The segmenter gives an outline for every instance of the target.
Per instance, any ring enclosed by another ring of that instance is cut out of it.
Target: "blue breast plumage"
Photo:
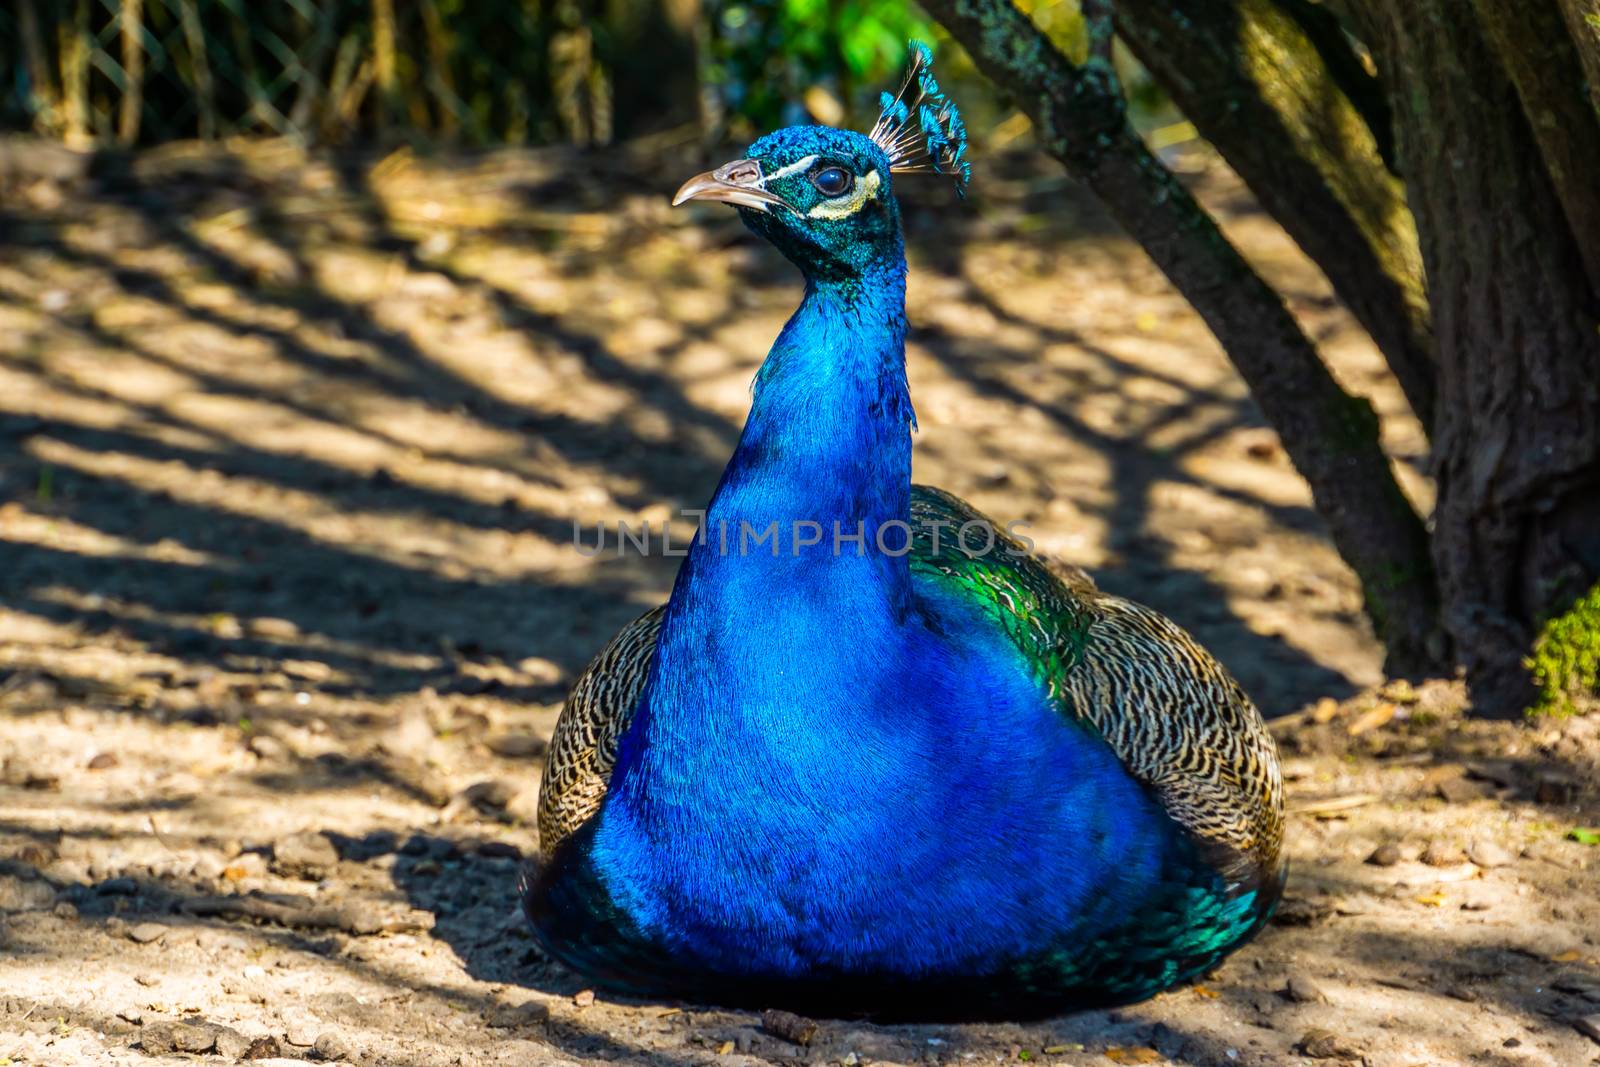
[[[1049,567],[954,496],[909,483],[911,410],[904,370],[904,256],[890,175],[901,164],[965,173],[949,135],[960,123],[940,94],[918,124],[947,135],[931,156],[903,159],[904,127],[930,105],[927,83],[914,111],[898,98],[873,138],[817,126],[787,129],[753,144],[748,157],[688,183],[680,197],[727,200],[806,274],[806,297],[762,366],[749,419],[667,603],[624,629],[579,678],[555,731],[539,803],[542,861],[524,900],[544,948],[595,981],[626,992],[819,1011],[929,1017],[1036,1014],[1138,1000],[1210,968],[1263,924],[1282,890],[1282,790],[1272,743],[1259,715],[1227,673],[1183,631],[1153,611],[1100,593],[1082,572]]]

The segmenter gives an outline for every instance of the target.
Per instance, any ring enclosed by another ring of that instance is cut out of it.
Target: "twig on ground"
[[[409,918],[384,918],[366,909],[349,904],[296,906],[249,895],[200,897],[183,904],[184,913],[201,917],[248,918],[296,929],[332,929],[356,936],[366,936],[380,933],[413,932],[425,929],[424,924]]]

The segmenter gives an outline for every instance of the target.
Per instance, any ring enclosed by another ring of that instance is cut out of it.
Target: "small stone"
[[[593,1005],[596,999],[594,991],[590,989],[585,989],[575,994],[573,998],[574,1005],[578,1007],[587,1007]]]
[[[79,909],[69,901],[62,900],[56,903],[53,909],[53,913],[56,917],[65,921],[73,921],[79,918]]]
[[[1377,847],[1367,858],[1365,862],[1371,865],[1382,867],[1392,867],[1401,862],[1402,856],[1399,846],[1393,842],[1387,842]]]
[[[1491,789],[1488,783],[1478,780],[1465,777],[1452,777],[1437,782],[1435,786],[1436,793],[1449,804],[1464,804],[1481,799],[1488,795]]]
[[[508,781],[496,779],[476,783],[464,790],[462,796],[476,807],[493,811],[505,810],[517,795],[518,789]]]
[[[252,1040],[240,1059],[247,1060],[278,1059],[281,1054],[281,1047],[276,1038],[269,1035]]]
[[[319,1035],[311,1031],[309,1020],[298,1020],[288,1023],[284,1037],[285,1043],[291,1046],[305,1048],[313,1047]]]
[[[1296,973],[1289,976],[1283,995],[1288,999],[1297,1003],[1328,1003],[1329,999],[1321,987],[1306,975]]]
[[[813,1020],[786,1011],[770,1009],[762,1013],[761,1026],[764,1031],[774,1036],[803,1047],[811,1044],[818,1032],[818,1024]]]
[[[114,752],[99,752],[87,762],[86,767],[90,770],[104,770],[116,767],[120,761]]]
[[[1362,1053],[1343,1037],[1325,1029],[1311,1029],[1305,1033],[1296,1047],[1302,1055],[1315,1059],[1358,1059]]]
[[[1429,844],[1420,857],[1421,861],[1429,866],[1440,867],[1454,866],[1462,861],[1463,855],[1459,847],[1436,841]]]
[[[151,922],[141,922],[128,929],[126,936],[131,940],[140,944],[148,944],[161,940],[167,932],[167,927]]]
[[[1476,912],[1486,911],[1492,909],[1497,901],[1498,893],[1490,887],[1485,885],[1471,885],[1466,888],[1464,896],[1460,905],[1461,910]]]
[[[1493,841],[1480,839],[1471,844],[1467,853],[1468,859],[1481,868],[1490,869],[1501,867],[1511,864],[1514,858],[1509,851]]]
[[[245,1057],[251,1045],[251,1040],[237,1031],[227,1027],[221,1027],[216,1036],[215,1051],[221,1056],[230,1060],[238,1060]]]
[[[139,1034],[141,1048],[149,1055],[160,1055],[177,1052],[186,1053],[205,1053],[215,1048],[218,1029],[212,1025],[172,1021],[163,1021],[142,1025]]]
[[[95,887],[96,891],[102,895],[123,896],[132,896],[137,894],[139,888],[138,883],[131,877],[114,877],[101,882]]]
[[[542,737],[528,733],[510,733],[490,738],[487,742],[487,747],[496,755],[510,759],[531,759],[541,757],[547,749],[547,743]]]
[[[338,855],[329,839],[321,833],[310,832],[290,836],[275,843],[273,847],[274,869],[283,875],[310,880],[319,880],[338,863]]]
[[[544,1004],[536,1001],[528,1001],[517,1005],[498,1005],[489,1012],[486,1021],[490,1027],[501,1029],[525,1029],[543,1026],[548,1023],[550,1015],[548,1007]]]
[[[329,1061],[339,1061],[348,1060],[351,1056],[349,1044],[338,1034],[331,1032],[325,1032],[317,1036],[312,1046],[315,1052],[323,1059]]]

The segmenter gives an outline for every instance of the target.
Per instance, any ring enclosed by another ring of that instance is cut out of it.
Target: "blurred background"
[[[19,0],[0,12],[0,68],[9,72],[0,102],[0,123],[83,146],[148,145],[171,140],[274,136],[313,146],[400,140],[416,145],[601,144],[647,136],[744,143],[765,130],[801,121],[871,125],[879,89],[891,85],[902,68],[908,39],[939,40],[934,21],[899,0],[615,0],[606,4],[568,0],[291,0],[263,5],[231,0]],[[1012,114],[959,53],[941,57],[941,73],[972,113],[973,129],[1016,135]],[[1022,5],[1067,53],[1081,56],[1087,42],[1076,4],[1044,0]],[[1133,100],[1156,117],[1162,103],[1155,87],[1122,56]]]

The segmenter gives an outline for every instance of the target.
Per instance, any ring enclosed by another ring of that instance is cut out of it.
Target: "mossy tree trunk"
[[[1560,6],[1572,41],[1585,72],[1589,96],[1594,110],[1600,114],[1600,0],[1560,0]]]
[[[1435,376],[1429,315],[1416,232],[1400,181],[1390,172],[1368,116],[1344,89],[1361,78],[1348,47],[1337,38],[1320,45],[1299,21],[1272,0],[1118,0],[1119,33],[1203,135],[1218,150],[1285,230],[1324,270],[1337,293],[1382,350],[1410,404],[1426,428],[1433,422]],[[1388,121],[1387,107],[1371,108],[1378,122]],[[1370,92],[1370,86],[1359,84],[1358,96]]]
[[[1582,99],[1571,43],[1529,41],[1525,33],[1560,33],[1557,0],[1528,0],[1515,6],[1516,27],[1502,17],[1462,18],[1461,4],[1442,0],[1349,0],[1354,26],[1372,49],[1389,92],[1398,134],[1400,164],[1419,229],[1436,335],[1439,398],[1434,445],[1438,495],[1433,548],[1447,623],[1469,675],[1475,706],[1484,714],[1515,715],[1532,697],[1524,662],[1540,624],[1568,609],[1600,576],[1600,288],[1592,280],[1583,255],[1600,230],[1575,230],[1575,219],[1589,218],[1597,174],[1574,174],[1571,161],[1600,151],[1600,129],[1591,110],[1571,106]],[[1529,65],[1528,47],[1540,47],[1568,80],[1552,79]]]
[[[1430,539],[1398,491],[1377,447],[1370,411],[1338,389],[1277,298],[1126,128],[1103,70],[1068,63],[1008,0],[924,0],[929,9],[1034,119],[1045,146],[1094,191],[1195,305],[1227,349],[1312,490],[1340,550],[1362,579],[1373,619],[1390,650],[1390,668],[1431,664],[1445,652],[1465,667],[1479,714],[1514,715],[1533,697],[1526,662],[1538,630],[1600,581],[1600,160],[1600,0],[1333,0],[1309,7],[1303,0],[1118,0],[1119,31],[1272,212],[1321,267],[1379,345],[1432,436],[1439,496]],[[1387,106],[1371,99],[1369,76],[1352,66],[1338,20],[1353,30],[1374,55]],[[1435,596],[1449,640],[1435,642]]]
[[[1436,595],[1424,526],[1400,490],[1378,441],[1376,417],[1367,403],[1342,391],[1283,302],[1220,232],[1215,223],[1128,126],[1111,67],[1103,55],[1095,55],[1082,67],[1075,66],[1008,0],[923,0],[923,4],[966,48],[980,69],[1007,90],[1031,117],[1046,149],[1090,188],[1204,318],[1229,355],[1312,491],[1338,548],[1362,581],[1368,610],[1387,646],[1390,669],[1407,674],[1436,665]]]

